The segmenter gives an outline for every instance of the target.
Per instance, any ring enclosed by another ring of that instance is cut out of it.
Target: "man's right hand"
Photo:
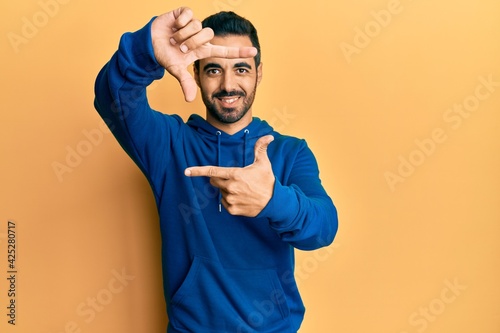
[[[231,58],[249,58],[253,57],[258,53],[255,47],[242,47],[244,48],[216,46],[209,43],[214,37],[213,29],[207,28],[202,29],[202,25],[200,21],[194,18],[192,10],[186,7],[182,7],[157,17],[152,24],[152,41],[154,52],[157,62],[179,81],[186,101],[190,102],[194,100],[196,96],[197,86],[194,79],[187,69],[195,60],[212,57]]]

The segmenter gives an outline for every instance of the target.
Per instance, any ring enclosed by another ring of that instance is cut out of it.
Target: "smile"
[[[232,97],[218,98],[222,103],[227,105],[231,105],[237,101],[241,98],[238,96],[234,97],[233,95]]]

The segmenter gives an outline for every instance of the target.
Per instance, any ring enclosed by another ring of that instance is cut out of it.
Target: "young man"
[[[139,31],[123,35],[118,50],[97,76],[95,106],[122,146],[148,178],[156,200],[161,224],[164,291],[169,319],[168,333],[298,332],[305,310],[294,279],[294,248],[312,250],[331,244],[337,230],[337,212],[331,200],[321,185],[316,160],[304,141],[275,132],[266,122],[252,116],[252,105],[257,87],[262,77],[262,66],[257,32],[249,21],[233,13],[222,12],[205,19],[202,25],[188,8],[180,8],[155,18]],[[179,81],[187,101],[192,101],[199,86],[206,109],[206,119],[193,114],[186,123],[178,115],[167,115],[150,109],[146,95],[146,87],[164,75],[165,69]],[[187,70],[188,66],[194,62],[194,79]]]

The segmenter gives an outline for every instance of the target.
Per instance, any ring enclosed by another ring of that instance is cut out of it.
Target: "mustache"
[[[212,95],[213,98],[219,98],[236,96],[245,97],[246,94],[242,91],[231,91],[229,92],[225,90],[222,90]]]

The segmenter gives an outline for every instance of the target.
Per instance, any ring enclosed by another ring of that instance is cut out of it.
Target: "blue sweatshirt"
[[[150,109],[145,88],[154,81],[163,77],[165,71],[156,61],[153,53],[151,37],[151,22],[137,32],[123,34],[118,50],[100,72],[95,85],[95,106],[123,148],[145,174],[152,188],[159,214],[162,243],[162,259],[165,297],[169,322],[167,333],[239,333],[262,332],[271,333],[298,332],[305,311],[294,277],[294,249],[313,250],[331,244],[337,230],[337,215],[335,207],[321,184],[317,162],[305,141],[278,133],[265,121],[254,118],[248,127],[233,135],[221,132],[197,115],[192,115],[186,123],[177,115],[167,115]],[[271,133],[275,138],[267,150],[275,177],[274,193],[267,206],[254,218],[230,215],[224,208],[219,212],[219,194],[206,177],[186,177],[183,172],[187,167],[209,165],[244,167],[254,161],[254,146],[257,139]]]

